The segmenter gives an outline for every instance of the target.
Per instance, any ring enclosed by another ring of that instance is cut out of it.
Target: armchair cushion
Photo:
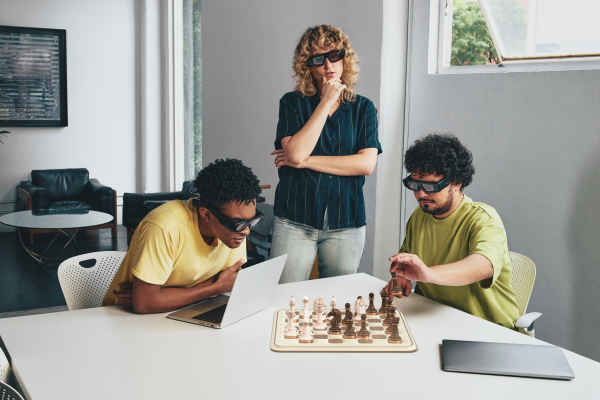
[[[74,200],[58,200],[50,203],[46,208],[40,209],[32,209],[33,214],[37,215],[56,214],[84,214],[90,212],[91,206],[85,202]]]
[[[80,196],[89,182],[89,173],[87,169],[83,168],[65,169],[41,170],[35,170],[31,171],[32,183],[35,186],[42,187],[47,189],[51,200],[58,200],[75,198]]]

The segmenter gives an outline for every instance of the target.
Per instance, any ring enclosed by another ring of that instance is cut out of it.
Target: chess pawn
[[[368,329],[367,330],[367,325],[366,318],[368,317],[364,313],[361,317],[361,324],[359,332],[357,334],[358,338],[365,339],[370,337],[370,333]]]
[[[374,293],[369,293],[369,305],[367,309],[366,310],[366,314],[369,315],[377,315],[377,310],[374,305]]]
[[[353,321],[351,318],[350,321],[346,326],[343,336],[344,339],[355,339],[356,337],[356,332],[353,327]]]
[[[286,314],[287,316],[287,322],[284,333],[284,338],[289,339],[294,339],[298,338],[298,332],[293,322],[293,319],[295,315],[293,311],[288,310]]]
[[[343,325],[352,324],[353,320],[353,316],[352,313],[350,303],[345,303],[345,315],[343,321]]]
[[[295,308],[295,299],[292,295],[290,298],[290,303],[289,301],[290,310],[288,311],[292,312],[293,315],[295,311],[294,306]]]
[[[401,337],[399,334],[399,329],[397,324],[393,324],[391,327],[391,333],[389,337],[388,338],[388,343],[393,344],[400,344],[403,342]]]
[[[387,292],[382,292],[381,295],[382,302],[381,303],[381,307],[379,310],[379,315],[385,315],[388,305],[388,300],[389,296]]]

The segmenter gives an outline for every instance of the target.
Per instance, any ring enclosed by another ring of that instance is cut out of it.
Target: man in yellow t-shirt
[[[235,159],[219,160],[212,163],[200,171],[194,183],[198,193],[196,198],[185,201],[177,200],[171,201],[153,210],[141,221],[133,235],[129,249],[104,298],[104,305],[120,304],[139,313],[166,312],[208,297],[231,291],[238,271],[246,260],[246,237],[250,232],[250,228],[258,223],[261,215],[256,211],[256,200],[261,190],[257,178],[250,169]]]
[[[410,175],[403,180],[405,186],[413,192],[420,206],[412,214],[407,224],[405,238],[399,253],[391,257],[391,272],[396,274],[396,291],[392,278],[384,290],[397,297],[408,296],[411,290],[411,279],[418,282],[416,292],[432,299],[512,329],[519,315],[515,296],[511,285],[512,267],[508,249],[506,233],[500,217],[494,208],[484,203],[474,202],[462,192],[464,187],[471,183],[474,172],[471,153],[456,137],[449,135],[428,135],[409,148],[405,157],[405,166]]]

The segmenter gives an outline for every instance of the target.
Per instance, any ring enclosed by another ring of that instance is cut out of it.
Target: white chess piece
[[[367,304],[366,300],[365,299],[361,297],[359,304],[359,311],[360,309],[359,316],[359,320],[361,319],[360,316],[363,316],[361,315],[366,314]]]
[[[360,296],[358,296],[354,304],[354,319],[359,322],[360,322],[361,316],[361,303],[362,297]]]
[[[310,315],[309,312],[309,301],[308,297],[304,296],[303,299],[303,318],[307,319],[306,320],[306,322],[309,322]]]
[[[292,311],[287,311],[286,313],[288,320],[285,328],[284,337],[287,339],[294,339],[298,337],[298,333],[297,329],[293,323],[293,319],[295,315]]]
[[[288,311],[292,312],[293,315],[295,311],[295,309],[294,311],[295,303],[295,298],[292,296],[291,296],[289,304],[290,306],[290,310]]]
[[[300,343],[312,343],[313,341],[312,329],[311,328],[307,317],[309,313],[305,313],[305,316],[302,321],[301,326],[300,333],[300,337],[299,339]]]
[[[323,313],[324,303],[322,297],[315,302],[316,306],[315,307],[315,313],[314,324],[313,328],[316,330],[323,330],[327,329],[327,325],[326,325]]]
[[[336,305],[336,301],[335,296],[332,296],[331,299],[330,303],[331,309],[334,309]]]

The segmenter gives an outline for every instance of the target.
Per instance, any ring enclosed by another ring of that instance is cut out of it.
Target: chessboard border
[[[273,318],[273,323],[270,344],[270,349],[275,352],[293,352],[302,353],[306,352],[333,353],[353,353],[357,352],[366,353],[412,353],[417,351],[418,347],[410,328],[403,313],[397,310],[399,315],[408,335],[412,342],[412,346],[407,346],[395,344],[387,344],[383,346],[374,347],[370,345],[353,345],[351,350],[348,345],[333,345],[329,347],[314,347],[306,343],[306,347],[290,346],[280,345],[276,344],[276,337],[278,317],[279,312],[288,310],[284,308],[275,311]]]

